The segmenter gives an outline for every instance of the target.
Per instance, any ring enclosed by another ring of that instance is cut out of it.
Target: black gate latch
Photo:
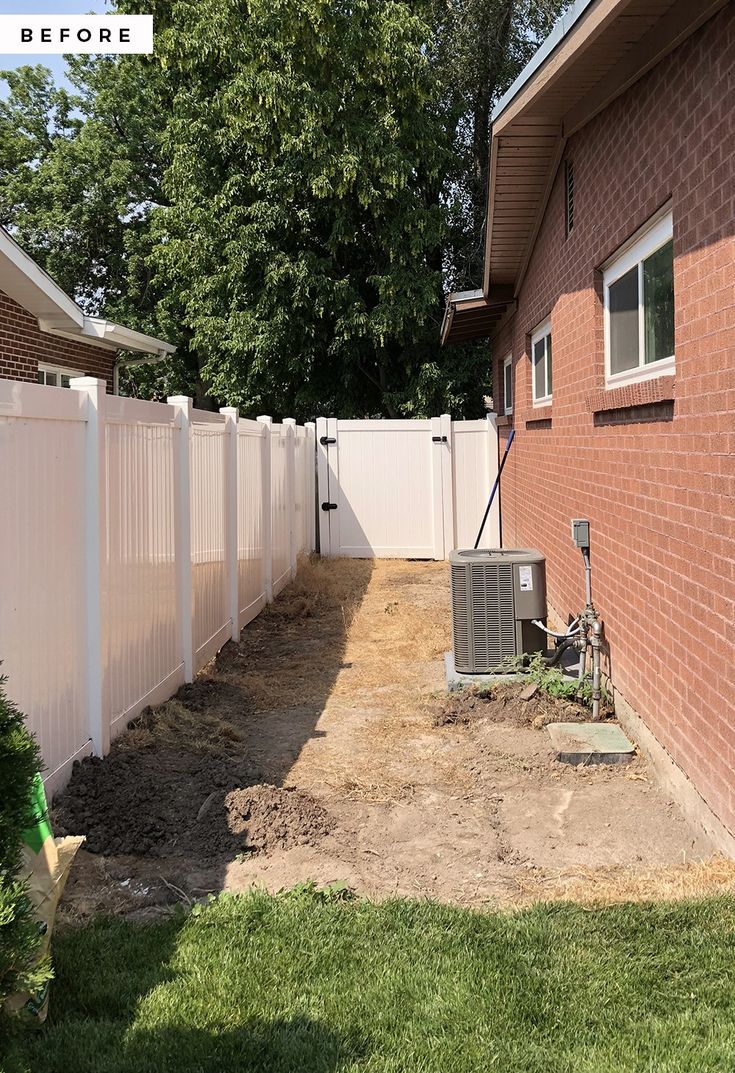
[[[441,436],[432,436],[432,442],[437,443],[444,443],[448,442],[447,435]]]
[[[324,436],[320,436],[320,445],[326,446],[331,444],[335,444],[337,442],[336,438],[332,437]]]
[[[328,511],[332,510],[337,509],[338,505],[336,503],[326,502],[321,503],[321,509],[324,511]]]

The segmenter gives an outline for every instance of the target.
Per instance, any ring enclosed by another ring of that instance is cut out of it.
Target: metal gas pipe
[[[592,649],[592,718],[595,722],[600,720],[602,624],[592,601],[591,584],[591,565],[589,549],[590,544],[589,535],[590,528],[588,520],[574,519],[572,523],[572,538],[575,544],[582,551],[585,567],[585,607],[582,613],[569,625],[565,633],[558,633],[549,629],[539,620],[533,620],[534,624],[557,641],[557,646],[553,654],[545,659],[546,666],[553,666],[558,663],[564,651],[572,647],[580,654],[579,672],[578,676],[580,684],[585,677],[588,647]]]
[[[580,653],[579,681],[583,680],[586,669],[586,659],[588,646],[592,649],[592,719],[597,722],[600,718],[602,624],[592,601],[591,583],[590,538],[589,520],[575,519],[571,522],[573,542],[582,551],[585,567],[585,608],[579,618],[581,628],[578,636],[575,640],[575,646]]]

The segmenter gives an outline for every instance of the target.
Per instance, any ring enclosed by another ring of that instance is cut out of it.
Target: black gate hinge
[[[328,511],[337,509],[338,504],[329,502],[323,502],[321,505],[321,509],[324,511]]]
[[[432,436],[432,442],[437,443],[444,443],[448,442],[446,434],[441,436]]]
[[[326,446],[333,444],[337,442],[336,438],[332,437],[325,436],[321,436],[319,441],[321,445]]]

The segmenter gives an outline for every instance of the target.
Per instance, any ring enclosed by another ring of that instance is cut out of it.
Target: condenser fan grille
[[[467,576],[468,572],[466,566],[451,566],[451,583],[453,622],[453,635],[455,666],[467,668],[471,662],[470,601],[468,597]]]
[[[508,657],[516,655],[516,647],[513,584],[513,565],[509,562],[470,562],[452,566],[452,589],[455,669],[472,673],[494,670]]]

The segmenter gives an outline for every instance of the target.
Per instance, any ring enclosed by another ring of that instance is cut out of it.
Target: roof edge
[[[561,15],[535,53],[506,92],[497,103],[492,112],[491,119],[493,123],[499,118],[515,97],[564,39],[583,15],[598,0],[576,0],[568,10]]]
[[[39,302],[39,308],[46,319],[53,317],[53,323],[71,330],[82,329],[84,318],[83,312],[73,299],[66,294],[47,273],[12,237],[4,228],[0,227],[0,287],[5,290],[7,285],[10,289],[5,292],[15,301],[19,301],[13,292],[15,285],[30,292]],[[39,318],[34,308],[28,310]]]
[[[174,353],[177,347],[167,342],[101,318],[86,316],[81,308],[15,240],[4,228],[0,227],[0,289],[35,317],[42,331],[98,346],[110,350],[132,350],[164,356]]]

